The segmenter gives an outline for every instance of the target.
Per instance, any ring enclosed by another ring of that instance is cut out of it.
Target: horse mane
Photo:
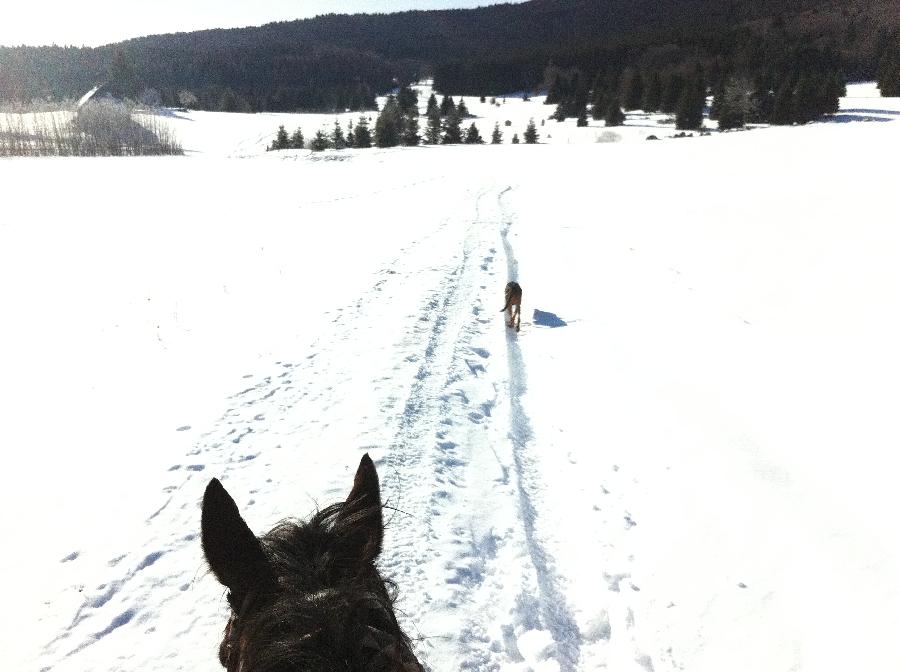
[[[374,513],[374,507],[360,508],[343,501],[316,512],[307,522],[291,519],[283,520],[259,539],[263,551],[278,580],[277,587],[250,590],[241,605],[232,605],[235,615],[229,623],[220,651],[220,661],[231,672],[277,672],[421,672],[421,667],[412,652],[411,642],[396,620],[393,607],[397,594],[396,584],[380,575],[374,560],[361,561],[352,544],[343,543],[352,538],[358,523]],[[240,651],[238,660],[232,660],[232,649]],[[348,507],[353,513],[341,515]]]

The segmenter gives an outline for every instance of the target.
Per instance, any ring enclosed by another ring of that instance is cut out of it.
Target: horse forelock
[[[339,540],[349,522],[340,517],[343,505],[338,503],[315,514],[309,522],[283,521],[260,539],[263,549],[278,577],[277,589],[250,593],[227,625],[220,652],[220,660],[228,672],[340,672],[420,672],[421,668],[393,612],[393,603],[396,593],[393,583],[382,578],[373,562],[361,563],[353,558],[343,556]]]

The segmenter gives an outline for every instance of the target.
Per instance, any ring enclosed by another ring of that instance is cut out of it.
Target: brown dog
[[[507,312],[506,326],[511,327],[515,326],[517,333],[520,328],[520,317],[522,294],[522,288],[516,281],[510,281],[505,288],[505,305],[501,312]]]

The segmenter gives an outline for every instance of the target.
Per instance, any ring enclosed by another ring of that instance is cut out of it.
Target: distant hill
[[[124,95],[138,96],[147,86],[157,90],[166,103],[225,110],[366,109],[374,105],[374,95],[427,73],[435,75],[437,88],[459,93],[500,93],[543,86],[547,64],[577,65],[587,70],[612,61],[616,67],[644,64],[648,54],[669,67],[690,58],[753,61],[746,52],[761,39],[785,45],[806,44],[835,53],[848,77],[874,77],[882,53],[896,36],[900,19],[895,0],[534,0],[467,10],[411,11],[388,14],[330,15],[251,28],[209,30],[143,37],[94,49],[47,47],[0,48],[0,99],[77,98],[98,81],[108,81]]]

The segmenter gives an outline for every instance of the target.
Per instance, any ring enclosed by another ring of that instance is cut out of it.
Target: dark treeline
[[[433,75],[439,91],[460,94],[504,94],[548,88],[547,67],[578,70],[592,80],[601,69],[649,71],[692,67],[698,61],[706,71],[718,60],[724,70],[744,76],[771,75],[778,79],[809,68],[790,60],[808,53],[828,53],[844,78],[896,77],[894,50],[900,23],[895,0],[571,0],[532,0],[523,3],[466,10],[412,11],[378,15],[332,15],[253,28],[211,30],[146,37],[94,49],[43,47],[0,48],[0,100],[18,100],[76,98],[97,83],[107,82],[122,95],[137,97],[150,88],[164,104],[219,110],[304,110],[331,111],[372,109],[375,97],[423,75]]]
[[[375,108],[375,93],[390,89],[397,77],[415,77],[413,69],[374,54],[334,48],[270,46],[227,48],[204,50],[187,48],[143,47],[130,45],[92,49],[58,48],[0,48],[0,99],[20,100],[77,98],[97,83],[108,82],[112,94],[138,100],[147,89],[154,89],[163,105],[227,111],[359,110]]]

